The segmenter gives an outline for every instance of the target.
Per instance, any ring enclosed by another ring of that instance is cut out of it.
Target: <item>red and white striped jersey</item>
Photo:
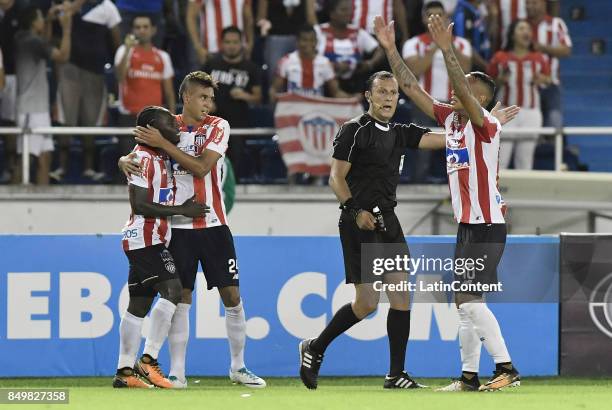
[[[225,153],[228,147],[230,132],[230,127],[227,121],[219,117],[207,115],[197,127],[185,126],[181,115],[176,116],[180,129],[180,140],[177,146],[184,152],[195,157],[202,155],[205,150],[211,150],[219,153],[221,157],[204,178],[197,177],[173,160],[172,167],[176,186],[175,195],[175,204],[180,205],[195,195],[195,200],[200,203],[204,203],[210,207],[210,212],[204,217],[192,218],[177,216],[172,216],[172,224],[173,228],[190,229],[196,229],[227,225],[227,217],[223,197],[221,180]]]
[[[383,17],[385,24],[393,20],[393,0],[353,0],[353,11],[352,24],[373,34],[374,32],[374,27],[373,22],[375,17],[379,15]]]
[[[300,58],[298,51],[295,51],[286,55],[279,61],[277,69],[277,75],[287,81],[287,92],[310,96],[314,95],[323,96],[325,83],[335,78],[335,73],[330,61],[327,57],[320,55],[316,55],[314,59],[306,60]]]
[[[518,57],[514,53],[505,51],[498,51],[489,64],[487,71],[493,78],[497,78],[503,71],[509,71],[510,75],[507,83],[501,87],[500,99],[505,106],[516,105],[525,108],[540,108],[540,97],[538,87],[533,83],[536,73],[548,76],[550,75],[550,68],[545,55],[539,52],[531,52],[523,57]]]
[[[451,85],[449,81],[446,65],[441,50],[437,50],[433,56],[431,66],[420,76],[419,80],[421,87],[435,99],[443,101],[449,101],[451,97]],[[416,56],[423,57],[431,47],[436,46],[428,32],[420,35],[413,37],[406,41],[402,50],[402,57],[405,59]],[[455,36],[453,42],[456,51],[464,55],[471,58],[472,52],[472,47],[468,40],[461,37]]]
[[[506,43],[507,33],[509,27],[512,22],[517,19],[524,19],[527,17],[526,8],[526,0],[495,0],[499,11],[498,18],[498,38],[500,39],[501,47],[505,47]]]
[[[340,77],[343,79],[347,79],[351,77],[357,65],[363,58],[363,54],[373,52],[378,46],[378,42],[374,37],[364,30],[356,26],[349,24],[346,30],[338,36],[328,23],[323,23],[314,27],[317,34],[317,47],[318,53],[325,56],[333,63],[349,63],[350,69]]]
[[[561,18],[549,16],[548,15],[533,27],[533,39],[539,43],[551,47],[558,47],[563,45],[565,46],[572,47],[572,43],[567,26]],[[544,55],[549,61],[551,72],[551,79],[554,84],[560,84],[559,59],[548,55]]]
[[[244,27],[243,14],[246,7],[251,7],[251,0],[188,0],[191,2],[196,2],[200,7],[200,31],[203,46],[211,53],[218,52],[220,47],[222,30],[229,26],[235,26],[244,31]]]
[[[137,144],[133,151],[143,170],[142,175],[132,175],[128,183],[148,190],[148,200],[153,203],[174,206],[175,188],[169,157],[150,148]],[[152,218],[132,213],[122,230],[123,237],[122,244],[124,251],[134,250],[159,244],[167,245],[170,241],[171,237],[170,223],[167,218]]]
[[[461,124],[459,114],[454,112],[451,106],[435,101],[434,106],[435,117],[439,124],[445,128],[446,138],[446,152],[447,170],[453,210],[456,221],[460,223],[478,224],[485,223],[504,223],[505,204],[499,192],[497,184],[501,126],[498,120],[487,111],[483,109],[484,117],[484,123],[482,127],[474,126],[470,120],[465,125]]]

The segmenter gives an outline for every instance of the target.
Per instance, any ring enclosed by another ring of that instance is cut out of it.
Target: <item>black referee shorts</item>
[[[497,267],[501,259],[505,247],[507,232],[505,224],[470,224],[460,223],[458,228],[455,251],[455,266],[454,279],[460,283],[473,284],[493,284],[498,282],[497,273]],[[467,293],[482,296],[482,292],[466,292]]]
[[[383,220],[387,231],[371,231],[359,229],[355,221],[349,213],[342,211],[339,221],[339,230],[343,253],[345,269],[345,280],[347,284],[352,283],[356,284],[365,283],[370,283],[378,279],[373,277],[372,272],[366,272],[362,270],[362,244],[404,244],[401,247],[401,253],[409,256],[409,250],[399,221],[393,210],[388,211],[383,211]],[[368,266],[363,269],[372,269]]]
[[[198,229],[172,229],[172,236],[169,248],[174,256],[183,288],[194,290],[199,263],[206,278],[208,289],[232,286],[239,286],[238,266],[232,234],[227,224],[214,227]]]
[[[168,280],[178,278],[176,271],[176,267],[175,262],[171,253],[163,243],[139,249],[124,251],[129,261],[129,268],[128,287],[130,296],[135,297],[155,297],[158,292],[152,287],[156,284]]]

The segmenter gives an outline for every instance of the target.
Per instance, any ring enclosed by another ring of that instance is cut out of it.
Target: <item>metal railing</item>
[[[22,135],[22,168],[23,184],[29,184],[29,135],[34,134],[67,135],[79,136],[86,135],[112,136],[131,135],[133,128],[125,127],[27,127],[27,120],[25,127],[0,127],[0,135]],[[570,126],[558,129],[552,127],[504,128],[503,134],[528,135],[533,134],[554,136],[555,157],[555,171],[562,171],[563,161],[563,135],[584,136],[612,136],[612,127],[574,127]],[[276,134],[275,128],[243,128],[241,129],[232,129],[232,135],[262,136]],[[438,128],[433,130],[438,132],[443,130]]]

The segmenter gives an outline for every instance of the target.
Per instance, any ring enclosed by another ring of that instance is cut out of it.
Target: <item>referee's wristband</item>
[[[344,203],[340,205],[340,209],[341,209],[349,213],[353,219],[355,221],[359,213],[363,210],[352,197],[348,199],[344,202]]]

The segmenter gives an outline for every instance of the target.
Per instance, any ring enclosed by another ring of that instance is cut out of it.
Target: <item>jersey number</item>
[[[229,271],[229,273],[235,274],[238,270],[238,264],[236,259],[228,259]]]

